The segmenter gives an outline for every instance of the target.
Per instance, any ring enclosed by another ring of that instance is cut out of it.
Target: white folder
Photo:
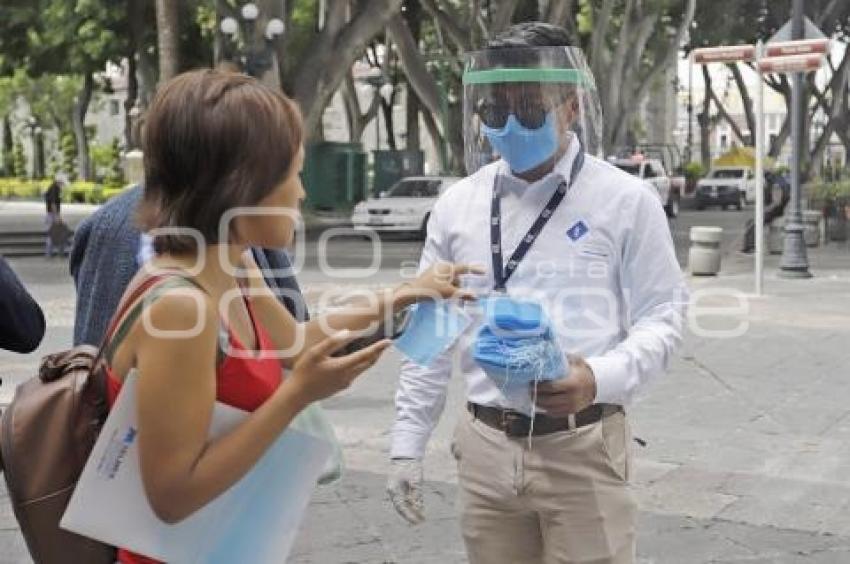
[[[293,545],[300,522],[319,477],[327,467],[334,446],[320,437],[290,428],[281,435],[248,474],[221,495],[180,523],[169,525],[158,519],[153,512],[143,489],[138,460],[136,405],[136,373],[130,373],[95,445],[60,524],[64,529],[159,560],[171,563],[219,563],[248,562],[264,564],[284,563]],[[215,437],[227,432],[249,415],[245,412],[217,402],[214,407],[210,436]]]

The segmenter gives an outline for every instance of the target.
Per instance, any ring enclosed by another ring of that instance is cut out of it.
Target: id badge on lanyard
[[[506,292],[506,283],[525,256],[573,184],[584,163],[584,151],[580,149],[574,160],[570,173],[569,181],[561,181],[558,187],[508,260],[504,265],[501,242],[501,191],[497,180],[494,186],[491,204],[490,240],[494,281],[494,291],[502,293]]]

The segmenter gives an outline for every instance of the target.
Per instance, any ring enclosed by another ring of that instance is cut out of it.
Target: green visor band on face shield
[[[466,71],[463,75],[463,84],[467,85],[478,84],[521,83],[562,83],[580,85],[588,85],[593,84],[582,71],[577,69],[535,68],[499,68],[495,69]]]

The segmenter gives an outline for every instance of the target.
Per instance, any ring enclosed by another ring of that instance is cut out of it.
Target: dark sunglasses
[[[537,129],[543,126],[549,109],[540,103],[524,103],[515,108],[502,101],[489,100],[485,99],[478,102],[476,112],[485,125],[492,128],[501,128],[505,126],[509,116],[513,114],[522,125],[529,129]]]

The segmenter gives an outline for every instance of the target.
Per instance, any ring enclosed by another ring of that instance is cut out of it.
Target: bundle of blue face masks
[[[479,332],[474,346],[474,358],[484,371],[502,387],[513,387],[543,380],[553,380],[567,376],[567,369],[548,320],[539,303],[519,301],[506,296],[488,298],[484,303],[485,323]]]

